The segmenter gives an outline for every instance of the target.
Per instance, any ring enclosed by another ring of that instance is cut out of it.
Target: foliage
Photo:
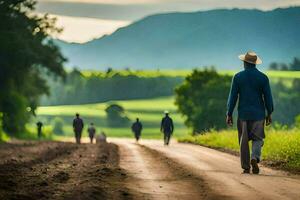
[[[230,90],[230,80],[231,80],[229,76],[222,76],[218,74],[215,70],[211,69],[206,69],[202,71],[196,70],[195,69],[191,75],[187,76],[184,82],[181,86],[176,89],[176,103],[180,112],[187,118],[185,122],[187,126],[193,129],[194,133],[204,131],[213,128],[220,129],[226,126],[224,122],[224,116],[226,112],[226,104],[229,88]]]
[[[296,116],[299,115],[300,111],[300,79],[293,79],[290,84],[291,85],[287,85],[281,80],[280,80],[276,83],[271,84],[273,94],[275,111],[273,115],[274,120],[282,124],[288,125],[292,125]]]
[[[300,158],[299,154],[300,150],[300,136],[299,129],[285,130],[278,130],[270,129],[266,131],[266,136],[265,143],[263,148],[262,155],[263,159],[277,163],[281,163],[282,167],[288,169],[293,169],[300,170]],[[193,143],[212,147],[223,148],[233,150],[238,152],[239,148],[238,139],[236,130],[222,130],[224,131],[216,132],[218,131],[209,132],[203,135],[198,135],[194,137],[190,136],[183,138],[179,139],[180,142],[189,142]]]
[[[65,84],[54,80],[49,80],[51,87],[51,98],[44,98],[43,105],[79,104],[94,103],[116,100],[139,99],[173,95],[173,89],[183,81],[183,77],[167,77],[163,76],[151,77],[143,77],[129,71],[122,72],[114,71],[93,73],[88,75],[83,75],[83,73],[75,69],[72,72],[68,73]]]
[[[4,132],[3,133],[2,124],[2,119],[3,115],[0,111],[0,142],[4,142],[9,140],[9,139],[8,135]]]
[[[0,101],[0,110],[3,114],[3,127],[5,131],[11,134],[17,132],[24,131],[24,126],[29,117],[28,113],[34,114],[37,104],[39,96],[48,92],[46,82],[41,76],[41,71],[63,76],[64,72],[62,64],[65,60],[58,49],[48,37],[49,33],[56,33],[60,31],[55,26],[55,20],[45,15],[41,17],[33,14],[35,6],[35,1],[31,0],[0,0],[0,15],[1,19],[0,24]]]
[[[110,104],[105,110],[105,111],[107,115],[107,120],[108,126],[113,127],[121,127],[128,126],[130,119],[126,116],[125,111],[123,107],[117,104]]]
[[[55,117],[53,120],[53,133],[57,134],[58,135],[63,135],[64,133],[63,127],[64,125],[64,121],[63,119],[59,117]]]
[[[270,64],[269,69],[272,70],[290,71],[300,71],[300,58],[296,58],[296,56],[293,60],[293,62],[289,64],[282,63],[278,63],[274,62]]]
[[[300,128],[300,113],[299,115],[295,117],[295,125],[299,130]]]

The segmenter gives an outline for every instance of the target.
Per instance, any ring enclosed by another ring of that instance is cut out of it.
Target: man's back
[[[132,129],[134,132],[140,132],[142,129],[142,124],[139,122],[135,122],[134,124],[133,122]]]
[[[88,132],[91,134],[95,134],[96,130],[94,126],[90,126],[88,129]]]
[[[73,121],[73,128],[77,131],[81,131],[82,130],[84,126],[83,121],[81,118],[75,118]]]
[[[168,132],[172,133],[174,129],[173,120],[168,116],[167,116],[163,118],[161,124],[161,128],[164,132]]]
[[[239,119],[248,120],[261,120],[265,118],[265,110],[267,109],[268,113],[273,111],[273,105],[270,87],[268,77],[257,69],[256,67],[250,67],[236,74],[233,79],[232,88],[230,96],[228,103],[229,111],[232,112],[238,97],[239,99],[238,109],[239,115]]]

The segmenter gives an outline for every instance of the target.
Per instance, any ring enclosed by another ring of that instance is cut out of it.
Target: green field
[[[39,107],[37,110],[37,118],[27,127],[32,131],[36,130],[34,123],[38,120],[42,120],[49,132],[49,126],[52,125],[54,117],[58,117],[64,120],[64,135],[69,136],[73,136],[72,127],[72,121],[76,112],[80,113],[86,125],[92,122],[97,126],[97,132],[103,131],[110,137],[132,137],[130,126],[121,128],[112,128],[107,126],[105,109],[108,104],[113,102],[108,102],[106,103],[80,105],[73,105],[55,106]],[[173,97],[166,97],[162,98],[159,98],[143,100],[114,101],[112,101],[124,107],[129,118],[134,121],[136,117],[139,117],[144,127],[142,135],[143,138],[161,138],[160,127],[160,122],[163,116],[163,112],[166,110],[170,111],[170,115],[173,119],[175,126],[175,130],[174,137],[182,137],[187,135],[188,131],[183,122],[184,121],[180,114],[176,112],[176,108]],[[86,126],[84,132],[84,136],[87,136]]]
[[[124,70],[119,70],[114,72],[114,73],[118,73],[124,75],[136,75],[142,77],[155,77],[159,76],[178,77],[185,77],[190,74],[193,70],[134,70],[130,71]],[[296,78],[300,78],[300,71],[265,71],[266,74],[271,78],[286,78],[291,79]],[[82,71],[82,74],[87,77],[94,75],[100,76],[105,74],[106,73],[102,71],[90,70],[84,70],[86,71]],[[219,74],[233,75],[239,71],[237,70],[218,70]]]
[[[275,130],[269,127],[266,131],[266,136],[265,143],[263,147],[262,158],[270,162],[274,165],[286,169],[300,171],[300,133],[299,129],[285,130]],[[213,131],[204,135],[200,135],[195,137],[189,136],[179,139],[180,142],[188,142],[207,146],[227,149],[236,151],[237,152],[239,151],[239,147],[237,134],[237,130],[225,130],[219,132]]]

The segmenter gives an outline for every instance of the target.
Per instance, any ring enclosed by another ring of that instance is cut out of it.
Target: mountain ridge
[[[64,54],[69,58],[70,62],[67,66],[77,66],[82,69],[105,69],[109,67],[118,68],[130,67],[137,69],[178,68],[189,68],[214,65],[219,69],[235,69],[241,66],[237,58],[238,54],[246,52],[248,50],[254,50],[262,57],[265,62],[265,66],[274,61],[281,62],[290,62],[294,56],[300,56],[300,50],[299,46],[300,42],[298,35],[300,35],[300,7],[291,7],[289,8],[280,8],[270,11],[263,11],[255,9],[221,9],[206,11],[200,11],[189,13],[176,12],[159,14],[148,16],[125,27],[120,28],[110,35],[93,40],[83,44],[70,44],[60,41],[58,42]]]

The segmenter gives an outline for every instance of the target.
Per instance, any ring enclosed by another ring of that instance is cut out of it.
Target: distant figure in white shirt
[[[107,142],[107,138],[106,134],[102,131],[98,136],[97,134],[96,141],[97,144],[103,143],[106,143]]]

